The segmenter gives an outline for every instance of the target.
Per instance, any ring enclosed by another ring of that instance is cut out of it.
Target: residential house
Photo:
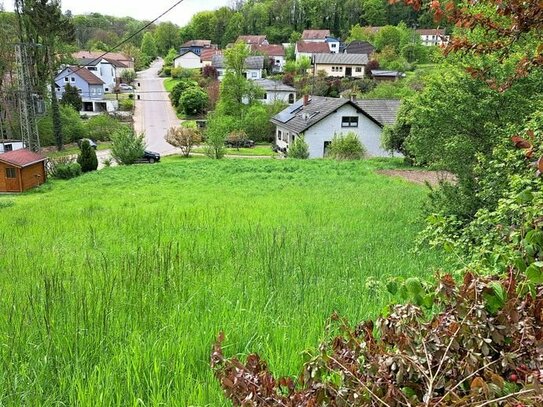
[[[201,52],[200,57],[200,61],[203,67],[212,65],[212,60],[213,56],[218,55],[222,55],[222,51],[218,49],[212,48],[208,49],[203,49]]]
[[[397,71],[385,70],[371,70],[371,75],[374,80],[379,81],[397,81],[405,77],[406,75],[405,73]]]
[[[355,40],[346,45],[343,52],[347,54],[366,54],[369,58],[375,51],[375,47],[370,43],[366,41],[361,41]]]
[[[29,189],[43,184],[46,180],[46,176],[45,164],[46,158],[25,148],[16,150],[0,154],[0,192],[23,192]]]
[[[56,87],[55,90],[57,98],[60,99],[64,93],[67,84],[77,88],[82,99],[83,105],[83,112],[90,113],[110,112],[116,110],[116,101],[104,100],[104,81],[95,75],[85,67],[69,66],[56,75],[55,80]]]
[[[323,54],[330,53],[329,45],[324,42],[313,42],[297,41],[295,48],[295,55],[297,61],[304,56],[312,59],[314,54]]]
[[[0,139],[0,154],[21,149],[23,149],[24,145],[23,141],[19,140],[9,139]]]
[[[258,79],[254,81],[255,85],[261,88],[264,92],[263,97],[260,101],[265,104],[272,104],[275,102],[283,102],[289,104],[293,104],[296,99],[296,90],[293,86],[286,85],[279,81],[267,79]]]
[[[261,79],[263,74],[264,62],[264,56],[251,56],[246,58],[244,70],[243,74],[247,79],[252,80]],[[214,55],[212,58],[212,66],[217,70],[218,74],[218,79],[222,80],[226,72],[226,66],[225,61],[223,55]]]
[[[123,70],[129,68],[124,64],[114,59],[100,58],[80,58],[77,62],[80,67],[84,67],[98,77],[104,82],[104,92],[109,93],[113,92],[115,88],[120,81],[120,78]]]
[[[302,41],[306,42],[323,43],[327,43],[330,53],[336,53],[340,52],[340,48],[341,44],[339,40],[331,36],[330,30],[304,30],[302,34]]]
[[[268,45],[251,45],[251,51],[257,54],[265,56],[269,59],[269,61],[271,68],[271,72],[276,73],[283,72],[284,67],[286,63],[285,54],[285,48],[281,45],[270,44]]]
[[[365,54],[315,54],[313,57],[313,66],[314,72],[324,71],[327,76],[340,77],[351,77],[362,78],[365,74],[365,68],[368,63],[368,56]]]
[[[203,67],[202,61],[201,60],[201,56],[190,50],[185,50],[179,55],[175,57],[173,61],[174,63],[174,67],[176,68],[195,69],[199,69]]]
[[[237,38],[236,42],[242,42],[250,46],[255,45],[269,45],[269,43],[266,36],[264,35],[242,35]]]
[[[114,60],[127,67],[123,69],[135,69],[134,58],[131,57],[122,53],[111,52],[93,51],[79,51],[72,54],[72,56],[75,60],[84,59],[100,59],[105,58],[110,61]],[[121,72],[118,72],[120,77]]]
[[[211,45],[211,40],[191,40],[186,42],[180,47],[179,54],[182,55],[185,51],[190,51],[199,56],[200,56],[203,50],[217,48],[212,43]]]
[[[364,146],[369,156],[390,156],[389,152],[381,149],[381,136],[383,127],[395,123],[400,101],[396,100],[356,100],[315,96],[305,96],[294,104],[285,109],[271,119],[272,123],[276,125],[276,131],[275,142],[281,150],[286,151],[296,138],[302,134],[309,147],[309,158],[321,158],[325,156],[334,135],[345,134],[352,131],[357,135]]]
[[[447,45],[450,40],[450,36],[445,34],[445,29],[433,28],[431,29],[417,29],[416,32],[420,35],[421,39],[423,45],[428,46],[434,46]]]

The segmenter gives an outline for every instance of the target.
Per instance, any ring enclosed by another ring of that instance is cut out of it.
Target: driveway
[[[149,150],[158,152],[162,155],[172,154],[176,152],[176,148],[167,143],[164,139],[165,134],[169,128],[179,126],[180,122],[172,106],[167,92],[163,84],[164,78],[160,78],[158,74],[164,62],[160,59],[151,64],[150,68],[146,70],[138,72],[135,89],[136,95],[136,99],[134,117],[134,126],[137,133],[144,132],[147,144]]]

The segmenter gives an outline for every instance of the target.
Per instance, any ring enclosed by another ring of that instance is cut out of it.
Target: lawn
[[[266,156],[273,157],[277,155],[271,148],[271,144],[267,143],[257,143],[254,147],[250,148],[238,148],[240,149],[232,148],[226,148],[225,150],[227,155],[248,156]],[[197,147],[193,149],[193,153],[205,153],[205,147]]]
[[[65,147],[62,151],[58,151],[54,150],[45,152],[45,155],[50,158],[57,158],[66,156],[77,155],[80,153],[80,148],[75,144],[70,144],[65,146]],[[111,142],[103,142],[97,141],[97,150],[99,151],[106,150],[111,148]]]
[[[412,254],[414,236],[420,228],[419,214],[426,192],[424,187],[375,174],[374,169],[396,166],[388,160],[354,162],[275,160],[184,160],[173,158],[160,164],[110,168],[69,181],[53,181],[36,191],[20,196],[0,196],[0,406],[218,406],[227,405],[209,367],[210,348],[219,330],[226,333],[225,351],[230,355],[260,352],[277,374],[298,374],[305,349],[314,349],[323,337],[328,317],[335,311],[355,322],[378,314],[392,298],[374,285],[390,276],[429,276],[443,262],[438,253]]]

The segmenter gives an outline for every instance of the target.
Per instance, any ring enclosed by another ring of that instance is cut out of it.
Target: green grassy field
[[[219,330],[226,333],[225,351],[229,354],[261,353],[276,374],[298,374],[304,350],[314,348],[324,336],[327,319],[334,310],[354,322],[378,315],[391,298],[370,283],[399,275],[431,276],[442,260],[438,253],[410,254],[414,237],[420,227],[418,216],[426,188],[374,174],[373,169],[395,165],[386,160],[356,162],[273,160],[197,160],[172,158],[160,164],[110,168],[69,181],[56,181],[23,196],[0,196],[0,406],[227,406],[209,367],[210,348]]]
[[[225,148],[226,155],[243,156],[254,156],[273,157],[278,155],[271,149],[271,144],[267,143],[257,143],[254,147],[250,148],[238,148],[240,149],[232,148]],[[205,147],[197,147],[193,149],[193,153],[205,153]]]

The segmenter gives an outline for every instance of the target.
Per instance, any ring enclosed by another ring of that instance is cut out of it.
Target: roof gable
[[[213,56],[216,55],[222,55],[222,51],[221,51],[217,49],[209,48],[211,49],[203,49],[201,52],[200,57],[201,61],[212,61]]]
[[[299,53],[312,53],[317,54],[322,53],[322,54],[326,53],[330,53],[330,49],[327,43],[321,42],[312,42],[298,41],[296,44],[296,51]]]
[[[0,161],[20,168],[23,168],[42,161],[46,161],[46,158],[39,154],[31,151],[27,149],[20,149],[0,154]]]
[[[255,44],[266,44],[267,40],[265,35],[240,35],[237,40],[236,42],[243,42],[250,45]]]
[[[367,54],[347,54],[341,53],[335,54],[328,53],[324,54],[314,54],[314,64],[335,64],[358,65],[368,65],[368,58]]]
[[[285,56],[285,51],[282,45],[270,44],[268,45],[252,45],[250,49],[254,52],[256,52],[272,57]]]
[[[330,35],[330,30],[304,30],[302,34],[302,39],[305,40],[311,40],[309,39],[316,40],[314,39],[325,40],[327,36],[328,38]]]
[[[55,80],[56,81],[60,80],[67,77],[68,75],[73,74],[78,76],[89,85],[102,85],[106,83],[90,71],[86,67],[70,66],[65,68],[61,72],[56,75]],[[66,75],[64,73],[67,71]]]

